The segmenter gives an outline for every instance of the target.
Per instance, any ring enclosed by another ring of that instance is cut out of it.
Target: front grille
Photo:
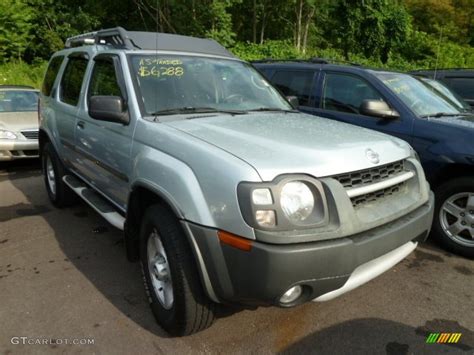
[[[377,201],[378,200],[386,197],[391,196],[402,191],[406,185],[406,182],[402,182],[404,183],[397,184],[384,189],[363,195],[355,197],[351,199],[353,206],[357,208],[364,204]]]
[[[392,177],[404,171],[404,160],[399,161],[381,166],[368,169],[334,176],[334,178],[340,182],[346,189],[358,187],[378,182]]]
[[[398,175],[406,171],[404,161],[403,160],[364,170],[332,176],[333,178],[339,181],[343,186],[347,190],[369,185],[389,179]],[[407,184],[407,181],[382,189],[362,195],[353,197],[351,199],[352,205],[356,208],[360,207],[368,203],[377,201],[383,198],[394,195],[404,190]]]
[[[38,132],[37,130],[35,131],[21,131],[22,135],[23,135],[28,139],[38,139]]]

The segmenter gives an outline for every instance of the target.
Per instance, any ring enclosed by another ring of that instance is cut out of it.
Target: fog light
[[[282,295],[280,299],[280,303],[284,304],[288,304],[293,302],[301,296],[302,292],[302,286],[301,288],[300,284],[289,289]]]
[[[276,219],[275,212],[272,210],[257,210],[256,213],[256,220],[259,225],[263,227],[274,227],[276,224]]]

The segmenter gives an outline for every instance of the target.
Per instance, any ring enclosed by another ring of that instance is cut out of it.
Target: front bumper
[[[209,296],[216,301],[227,303],[236,303],[248,305],[269,305],[292,306],[311,300],[327,300],[346,292],[376,277],[402,259],[412,251],[418,242],[424,241],[429,233],[433,217],[434,198],[432,192],[428,202],[405,216],[379,227],[348,237],[309,243],[289,244],[270,244],[253,241],[251,251],[243,251],[219,242],[216,230],[183,222],[190,238],[201,270],[202,281]],[[278,300],[291,286],[303,285],[303,295],[292,304],[282,305]]]
[[[37,158],[39,155],[39,147],[38,140],[0,140],[0,161],[8,161],[18,159],[33,158]]]

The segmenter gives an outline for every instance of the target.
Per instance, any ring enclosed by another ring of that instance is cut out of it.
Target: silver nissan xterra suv
[[[40,126],[39,137],[46,190],[53,204],[59,207],[66,206],[78,195],[115,227],[124,230],[127,258],[141,262],[152,310],[159,324],[172,335],[185,335],[204,329],[212,323],[216,305],[237,303],[252,307],[263,305],[292,307],[308,301],[327,301],[357,287],[386,271],[407,256],[428,235],[432,220],[433,198],[416,154],[406,142],[374,131],[296,112],[287,100],[247,63],[238,59],[214,41],[162,33],[128,32],[120,27],[77,36],[67,40],[66,47],[51,58],[40,97]]]

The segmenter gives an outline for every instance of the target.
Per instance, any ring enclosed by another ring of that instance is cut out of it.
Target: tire
[[[177,219],[168,209],[161,205],[153,205],[148,208],[142,221],[140,233],[140,257],[145,283],[152,311],[159,325],[167,331],[171,336],[182,336],[192,334],[207,328],[214,322],[214,304],[204,293],[191,248]]]
[[[76,201],[76,197],[73,191],[66,185],[62,179],[64,175],[67,175],[67,171],[60,160],[52,144],[48,142],[44,146],[42,153],[42,167],[45,184],[48,196],[53,205],[60,208],[72,205]]]
[[[438,187],[435,192],[436,198],[432,236],[446,249],[454,253],[470,258],[474,258],[474,177],[464,177],[451,180]]]

